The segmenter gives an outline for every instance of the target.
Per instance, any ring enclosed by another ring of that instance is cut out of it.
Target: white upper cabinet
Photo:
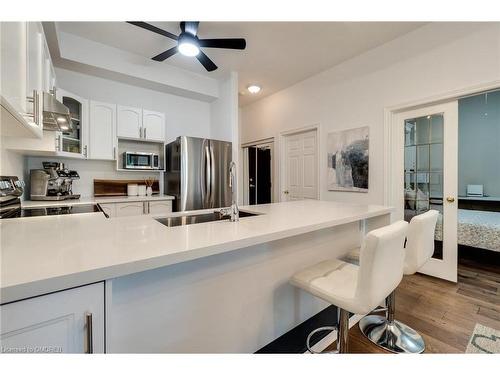
[[[0,340],[3,353],[8,353],[100,353],[104,353],[104,282],[94,284],[11,303],[0,306]]]
[[[94,101],[90,101],[89,143],[89,159],[108,160],[116,160],[116,140],[117,108],[115,104]]]
[[[124,138],[142,138],[142,131],[143,123],[142,110],[143,109],[139,108],[117,105],[117,136]]]
[[[48,47],[45,42],[43,50],[43,91],[49,93],[53,90],[56,85],[56,80],[54,68],[51,60],[50,53]]]
[[[12,108],[22,114],[27,113],[27,91],[26,93],[27,79],[27,22],[0,22],[0,28],[1,46],[0,57],[1,61],[0,65],[1,73],[1,94],[9,103]]]
[[[37,22],[27,22],[27,72],[26,93],[28,97],[33,97],[36,95],[41,95],[43,88],[43,72],[44,66],[43,51],[45,43],[41,24]],[[36,113],[38,116],[36,123],[41,123],[41,111],[35,111],[33,107],[36,102],[31,100],[28,105],[27,111],[30,113]]]
[[[165,135],[165,117],[164,113],[138,108],[118,105],[117,110],[117,134],[118,138],[124,138],[163,142]]]
[[[70,131],[62,132],[61,139],[60,151],[66,153],[77,154],[84,158],[89,158],[89,101],[86,99],[61,89],[56,89],[56,98],[64,104],[70,110],[70,114],[72,125],[72,130]]]
[[[148,140],[151,140],[163,142],[165,138],[165,117],[164,113],[156,112],[143,109],[143,119],[142,121],[144,130],[143,131],[143,137]]]

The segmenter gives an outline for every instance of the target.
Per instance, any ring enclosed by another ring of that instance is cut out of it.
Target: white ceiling
[[[236,71],[239,75],[240,107],[287,87],[291,85],[422,26],[425,23],[411,22],[201,22],[198,34],[200,38],[244,37],[247,41],[247,49],[242,51],[205,48],[204,51],[220,68],[213,72],[206,72],[196,59],[177,54],[160,64],[170,64],[187,70],[217,78],[230,71]],[[175,41],[124,22],[58,22],[59,30],[140,55],[146,57],[151,57],[175,45]],[[150,22],[156,26],[162,28],[175,34],[179,34],[179,22]],[[259,95],[250,95],[245,89],[251,83],[257,83],[263,87]]]

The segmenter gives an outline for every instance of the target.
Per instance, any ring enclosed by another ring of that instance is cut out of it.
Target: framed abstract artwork
[[[327,178],[328,190],[333,191],[368,192],[369,172],[369,126],[328,133],[327,141],[328,163],[328,174]]]

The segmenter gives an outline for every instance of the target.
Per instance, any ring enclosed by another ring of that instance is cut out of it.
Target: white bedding
[[[472,210],[458,209],[458,244],[496,251],[500,252],[500,212],[496,212]],[[436,227],[435,240],[442,240],[442,215],[440,215]]]

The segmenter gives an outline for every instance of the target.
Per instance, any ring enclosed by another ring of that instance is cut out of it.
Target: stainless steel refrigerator
[[[165,146],[165,159],[164,192],[176,198],[173,204],[173,211],[181,211],[224,207],[231,206],[231,195],[229,185],[229,166],[232,159],[232,146],[230,142],[199,138],[182,136]]]

